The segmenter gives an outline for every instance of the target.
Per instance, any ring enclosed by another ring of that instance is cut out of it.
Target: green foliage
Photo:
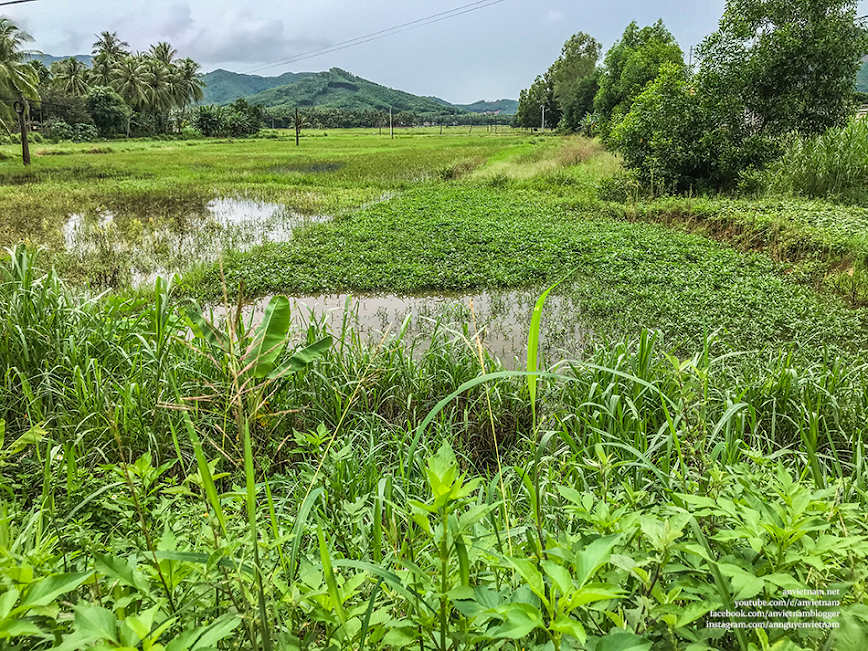
[[[582,119],[594,110],[593,101],[599,87],[600,72],[596,68],[602,46],[597,40],[580,31],[565,42],[560,55],[544,75],[539,76],[529,89],[521,90],[516,119],[518,125],[526,127],[536,127],[542,125],[542,105],[545,105],[545,121],[547,126],[552,129],[558,126],[564,132],[574,132],[579,130]]]
[[[93,122],[88,110],[85,97],[69,95],[55,88],[49,88],[42,91],[41,96],[42,102],[34,109],[34,113],[43,124],[49,124],[54,121],[62,121],[70,125]]]
[[[196,107],[192,120],[193,126],[203,135],[207,137],[224,137],[228,136],[239,137],[254,135],[261,129],[264,115],[262,107],[249,105],[244,99],[240,99],[227,108],[213,105]]]
[[[63,121],[57,120],[48,124],[45,133],[48,138],[58,141],[63,140],[71,140],[75,133],[74,129],[70,125]]]
[[[620,40],[611,47],[605,56],[602,76],[599,82],[600,88],[594,100],[595,110],[608,122],[615,121],[629,112],[633,101],[644,89],[646,85],[657,77],[663,65],[668,63],[683,66],[683,53],[671,33],[666,29],[661,20],[653,25],[640,28],[635,21],[630,23],[625,30]]]
[[[3,94],[0,104],[0,124],[8,132],[14,132],[18,123],[18,116],[13,105],[21,97],[35,104],[40,98],[39,87],[40,79],[39,70],[28,64],[25,45],[33,40],[32,36],[23,31],[8,18],[2,17],[0,21],[0,90]]]
[[[559,124],[559,128],[568,132],[579,132],[588,137],[595,137],[597,133],[595,125],[599,123],[600,116],[594,111],[594,99],[599,90],[599,84],[602,73],[598,70],[594,70],[591,74],[576,81],[568,86],[561,94],[563,100],[561,104],[563,113]]]
[[[845,126],[831,128],[818,136],[799,136],[792,138],[780,159],[770,166],[763,177],[764,186],[771,192],[797,194],[812,197],[831,197],[862,189],[868,181],[868,121],[861,119],[851,119]]]
[[[655,191],[700,192],[710,189],[733,188],[743,170],[749,167],[761,167],[775,151],[775,145],[758,136],[743,137],[717,125],[715,114],[709,108],[701,91],[688,80],[683,65],[663,64],[658,77],[634,100],[631,110],[612,130],[608,140],[622,153],[627,168],[636,172],[638,180]]]
[[[106,136],[125,132],[130,113],[130,109],[119,95],[110,88],[97,86],[90,89],[87,98],[87,109],[93,120],[101,136]]]
[[[90,124],[81,123],[76,125],[72,134],[72,142],[91,142],[96,140],[100,137],[96,127]]]
[[[550,129],[555,127],[560,119],[561,113],[555,98],[555,89],[551,68],[545,73],[537,77],[530,87],[521,91],[516,117],[517,124],[522,127],[535,128],[542,126],[543,108],[545,106],[545,123]]]
[[[796,131],[806,134],[818,134],[830,127],[842,125],[851,112],[855,76],[860,67],[860,58],[866,49],[865,32],[855,24],[857,4],[854,0],[808,0],[784,1],[737,0],[728,2],[717,32],[706,38],[699,49],[702,92],[722,106],[716,112],[746,121],[752,130],[771,135]]]

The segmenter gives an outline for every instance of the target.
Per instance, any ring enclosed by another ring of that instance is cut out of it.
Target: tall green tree
[[[172,65],[174,59],[178,52],[167,42],[160,42],[150,47],[149,53],[150,57],[162,63],[167,67]]]
[[[133,110],[144,110],[148,108],[151,96],[150,84],[152,80],[146,63],[141,57],[129,56],[120,61],[112,74],[111,86],[127,103]]]
[[[90,72],[86,64],[75,58],[71,57],[61,61],[55,62],[52,66],[52,72],[53,84],[62,91],[73,96],[80,97],[87,94],[89,87],[89,80]]]
[[[819,133],[831,126],[840,124],[851,114],[855,79],[860,66],[860,57],[868,48],[864,31],[855,23],[857,4],[856,0],[728,0],[717,31],[708,37],[699,47],[701,87],[706,96],[718,98],[719,112],[730,120],[746,120],[754,131],[772,135],[793,131],[804,133]]]
[[[0,94],[0,122],[9,132],[16,129],[18,118],[14,108],[15,98],[23,98],[35,102],[39,101],[39,76],[36,68],[25,61],[26,52],[23,48],[24,44],[33,41],[32,37],[6,18],[0,18]]]
[[[186,108],[191,102],[198,102],[203,99],[205,86],[200,77],[201,66],[190,58],[186,58],[179,61],[176,67],[174,89],[176,106],[182,109]]]
[[[642,91],[646,85],[657,77],[663,64],[668,63],[683,65],[683,52],[661,20],[653,25],[640,28],[635,21],[628,25],[620,40],[613,45],[606,54],[599,89],[594,102],[596,111],[606,120],[618,119],[629,111],[633,101]]]
[[[573,130],[578,127],[578,122],[588,112],[593,110],[593,106],[587,103],[588,88],[596,88],[596,65],[602,51],[602,45],[593,37],[583,32],[578,32],[564,43],[560,56],[552,65],[550,72],[553,84],[554,96],[561,114],[571,116],[569,121],[576,123],[566,128]]]
[[[93,45],[92,54],[98,56],[102,55],[110,62],[117,62],[130,54],[129,49],[129,44],[121,40],[116,32],[103,31],[97,38],[97,40]]]
[[[557,126],[561,116],[555,97],[554,88],[554,82],[550,68],[546,73],[538,76],[530,88],[520,91],[519,104],[517,111],[517,123],[523,127],[540,127],[542,123],[543,107],[545,108],[545,123],[547,128],[553,128]]]

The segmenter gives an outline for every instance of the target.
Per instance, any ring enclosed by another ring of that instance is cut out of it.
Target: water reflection
[[[298,229],[327,220],[327,216],[305,215],[291,210],[279,204],[238,198],[218,198],[207,203],[202,210],[178,216],[166,217],[115,214],[108,211],[71,215],[61,230],[66,254],[73,267],[78,266],[89,279],[112,285],[128,282],[134,285],[152,283],[157,276],[185,271],[194,262],[212,263],[223,253],[229,251],[244,251],[263,243],[288,241]],[[93,270],[100,270],[108,277],[92,278]]]
[[[326,324],[336,336],[348,337],[351,330],[363,341],[375,344],[381,341],[387,332],[389,337],[401,337],[408,344],[415,339],[414,351],[419,356],[423,351],[437,328],[451,339],[464,337],[474,344],[474,318],[485,349],[511,369],[524,368],[526,364],[526,351],[532,310],[541,291],[537,289],[509,290],[488,290],[466,293],[400,295],[394,294],[368,294],[356,295],[340,294],[291,297],[295,332],[306,330],[311,318]],[[540,357],[552,361],[579,356],[592,334],[576,317],[579,307],[574,299],[567,295],[550,295],[543,312],[540,346]],[[254,325],[260,321],[271,297],[267,296],[247,305],[243,310],[245,322]],[[226,311],[215,306],[214,313],[217,318]]]

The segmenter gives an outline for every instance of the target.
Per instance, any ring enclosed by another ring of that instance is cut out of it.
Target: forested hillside
[[[256,75],[243,74],[220,69],[202,75],[202,81],[206,84],[204,97],[202,103],[207,104],[228,104],[240,98],[245,98],[275,87],[288,85],[315,74],[316,73],[302,72],[298,73],[288,72],[276,77],[264,77]]]
[[[252,104],[259,104],[266,107],[291,106],[333,108],[347,110],[386,110],[407,111],[417,113],[432,113],[444,115],[453,115],[465,112],[456,107],[439,103],[427,98],[382,86],[337,68],[333,68],[327,72],[316,73],[290,84],[268,89],[245,98]]]

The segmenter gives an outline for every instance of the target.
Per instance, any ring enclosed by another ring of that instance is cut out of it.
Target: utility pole
[[[689,52],[689,57],[688,70],[692,72],[692,63],[694,47],[690,45]]]
[[[541,104],[542,114],[541,132],[544,133],[545,131],[545,104]]]
[[[22,96],[20,101],[16,101],[14,104],[14,110],[18,113],[21,133],[22,155],[24,165],[28,167],[31,163],[29,148],[27,128],[27,101]]]
[[[295,113],[295,123],[294,123],[296,134],[296,145],[299,146],[300,131],[299,114],[298,108],[296,106]]]
[[[389,119],[390,135],[391,139],[394,139],[393,123],[392,118],[392,109],[390,106],[389,113]]]

